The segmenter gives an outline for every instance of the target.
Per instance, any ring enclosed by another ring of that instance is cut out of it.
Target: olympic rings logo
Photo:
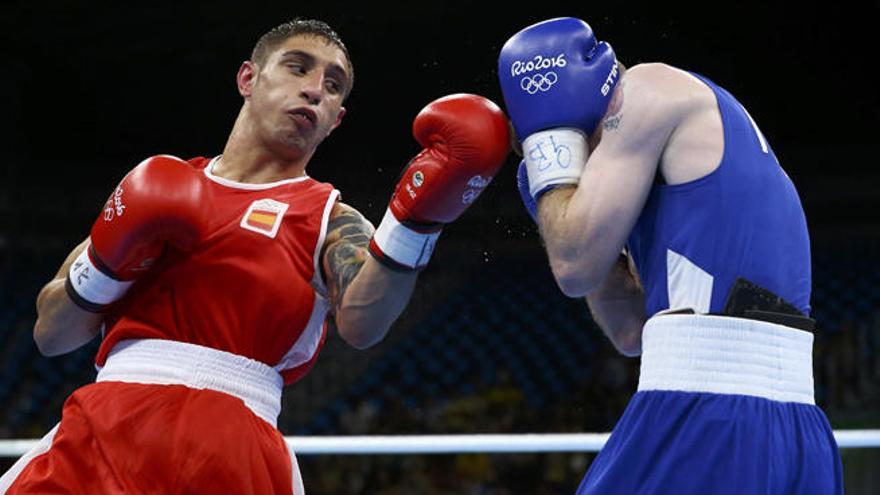
[[[551,71],[544,74],[539,73],[532,76],[526,76],[521,79],[520,84],[521,89],[525,91],[529,94],[534,94],[539,91],[546,92],[558,81],[558,77],[556,73]]]

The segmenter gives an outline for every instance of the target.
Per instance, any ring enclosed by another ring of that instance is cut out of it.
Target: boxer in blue
[[[809,242],[806,222],[798,194],[754,120],[731,94],[702,76],[659,63],[641,64],[625,69],[608,43],[598,42],[590,27],[579,19],[559,17],[530,26],[508,39],[499,56],[499,78],[510,117],[524,153],[518,176],[521,196],[538,224],[557,283],[568,297],[585,297],[593,317],[621,353],[642,358],[638,390],[580,486],[577,494],[834,494],[843,492],[841,460],[828,420],[814,402],[812,367],[813,320],[809,319],[811,280]]]

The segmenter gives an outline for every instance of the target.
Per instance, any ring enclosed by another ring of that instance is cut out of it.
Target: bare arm
[[[368,246],[374,228],[361,214],[349,206],[338,202],[332,211],[323,253],[322,261],[336,324],[340,336],[353,347],[360,349],[368,348],[382,340],[392,324],[402,312],[412,295],[418,272],[396,272],[378,262],[369,255]]]
[[[646,317],[644,290],[632,259],[628,254],[620,254],[608,274],[600,285],[585,297],[594,319],[599,325],[620,353],[632,357],[641,355],[641,336]]]
[[[37,319],[34,329],[34,340],[41,353],[46,356],[54,356],[70,352],[86,344],[99,333],[104,315],[83,310],[70,299],[65,289],[65,281],[71,265],[79,254],[87,248],[90,240],[86,239],[70,253],[53,279],[42,288],[37,298]]]
[[[539,204],[539,226],[557,282],[565,294],[571,297],[583,296],[595,290],[602,284],[615,262],[644,205],[654,179],[665,144],[681,117],[681,107],[675,87],[664,72],[655,67],[641,68],[633,67],[618,89],[623,103],[604,119],[601,140],[588,160],[577,187],[561,187],[542,195]]]

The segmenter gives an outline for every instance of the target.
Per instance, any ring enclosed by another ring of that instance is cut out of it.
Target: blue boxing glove
[[[530,192],[530,186],[527,168],[524,159],[519,165],[517,175],[517,186],[525,208],[534,222],[538,224],[537,211],[537,203],[535,198]]]
[[[530,193],[534,197],[559,184],[577,184],[588,156],[587,136],[594,131],[603,118],[619,79],[618,65],[612,47],[604,42],[598,42],[591,28],[584,21],[573,18],[557,18],[537,23],[522,30],[509,39],[502,48],[499,58],[499,79],[509,115],[516,133],[523,145],[523,152],[530,180]]]

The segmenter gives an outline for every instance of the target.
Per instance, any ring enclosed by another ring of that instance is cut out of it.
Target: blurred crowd
[[[512,382],[508,373],[500,373],[495,384],[483,383],[475,376],[473,393],[413,407],[394,401],[380,412],[373,401],[365,400],[340,416],[338,435],[371,435],[557,432],[602,432],[611,430],[634,392],[638,381],[638,360],[621,357],[609,345],[605,345],[590,364],[597,372],[570,397],[550,403],[537,410],[530,407],[522,393]],[[471,454],[415,456],[362,456],[344,455],[300,456],[300,465],[312,493],[329,494],[343,493],[396,495],[417,493],[482,495],[523,493],[544,495],[573,493],[595,454],[587,453],[553,453],[549,454]],[[817,332],[814,363],[818,402],[826,411],[835,428],[880,428],[880,313],[878,309],[870,320],[856,321],[844,320],[837,324],[824,326]],[[848,487],[851,493],[869,493],[867,485],[876,486],[878,456],[872,450],[843,451],[848,467]]]
[[[508,308],[527,306],[532,311],[558,310],[547,325],[526,335],[530,323],[500,319],[497,312],[484,312],[485,303],[464,292],[457,300],[436,294],[462,292],[454,281],[445,285],[431,278],[430,295],[416,295],[415,307],[423,310],[408,313],[389,340],[357,360],[350,357],[332,334],[316,369],[304,381],[289,388],[279,425],[289,435],[367,435],[610,432],[637,387],[639,359],[621,357],[588,319],[582,302],[567,302],[555,296],[538,310],[531,285],[526,292],[502,278],[494,285],[480,289],[491,297],[505,299]],[[545,454],[329,455],[299,455],[300,466],[310,494],[573,494],[595,454],[566,452]],[[880,428],[880,293],[876,270],[847,270],[840,280],[818,270],[813,312],[819,322],[815,335],[814,364],[817,403],[823,407],[835,429]],[[58,422],[63,401],[77,387],[94,379],[92,363],[97,341],[67,356],[46,359],[37,354],[30,336],[33,323],[33,295],[50,270],[24,270],[28,266],[42,266],[37,258],[21,264],[4,261],[3,298],[5,304],[0,327],[0,438],[37,438]],[[549,362],[560,356],[548,354],[557,347],[579,347],[578,340],[552,341],[562,330],[558,321],[579,317],[574,328],[585,333],[590,352],[570,352],[576,361],[553,371],[576,376],[565,384],[563,394],[549,392],[545,378],[532,380],[530,387],[523,387],[523,375],[540,374],[542,369],[519,354],[499,362],[495,342],[523,337],[513,345],[546,354]],[[864,449],[843,451],[848,493],[871,493],[858,488],[880,484],[880,449]],[[444,357],[440,364],[447,366],[451,359],[470,359],[455,370],[424,370],[439,363],[421,360],[412,349],[421,346],[436,346],[426,354]],[[353,394],[358,378],[370,375],[374,384]],[[468,357],[452,344],[461,338],[473,352]],[[490,374],[478,361],[496,351],[488,366],[496,369]],[[472,322],[495,318],[492,324],[479,329]],[[407,366],[389,367],[388,360],[399,364],[407,357]],[[13,459],[1,459],[0,469],[10,466]],[[373,373],[384,362],[385,374]],[[436,316],[434,324],[424,319],[427,314]]]

